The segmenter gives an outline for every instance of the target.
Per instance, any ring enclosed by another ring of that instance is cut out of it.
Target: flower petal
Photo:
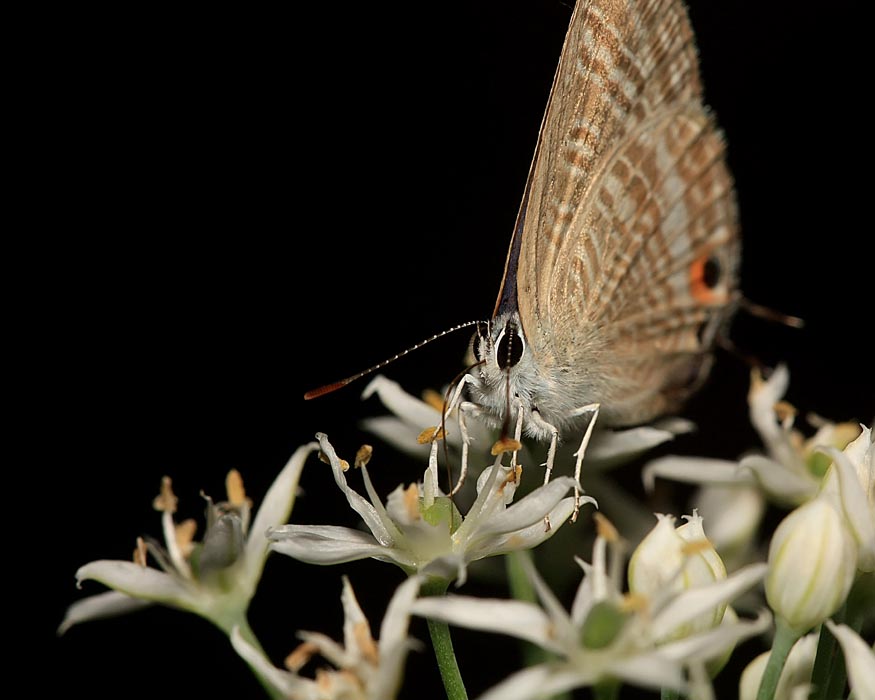
[[[272,542],[271,549],[304,562],[322,565],[337,564],[371,557],[386,561],[393,561],[402,566],[413,566],[414,562],[401,551],[379,544],[371,534],[339,526],[317,525],[302,525],[292,524],[268,532],[268,537]]]
[[[262,573],[269,550],[269,542],[266,536],[268,530],[279,526],[287,522],[294,503],[302,470],[308,457],[318,446],[314,441],[297,449],[271,485],[258,509],[256,516],[250,527],[245,550],[245,562],[240,585],[244,585],[253,592]]]
[[[838,499],[840,503],[840,509],[844,514],[851,531],[859,546],[859,556],[858,567],[866,572],[875,570],[875,511],[871,510],[855,466],[846,454],[832,447],[818,448],[817,450],[833,458],[833,467],[831,471],[836,477],[838,484]]]
[[[789,372],[786,365],[781,364],[776,367],[767,381],[763,381],[758,374],[754,376],[748,398],[750,419],[766,446],[771,457],[791,471],[801,475],[805,472],[805,465],[799,452],[791,440],[790,431],[778,422],[774,406],[785,395],[789,382]]]
[[[642,478],[644,485],[648,492],[653,491],[657,477],[688,483],[720,485],[750,485],[756,482],[749,473],[740,471],[738,463],[725,460],[696,457],[667,456],[650,461],[642,471]]]
[[[131,597],[123,593],[115,591],[109,591],[79,600],[68,607],[63,620],[57,631],[58,635],[62,635],[74,625],[87,621],[112,617],[135,611],[152,605],[151,601]]]
[[[382,621],[379,642],[380,656],[379,673],[374,682],[373,698],[392,698],[396,697],[403,678],[406,656],[413,642],[407,637],[412,606],[418,593],[421,581],[419,576],[411,576],[400,585],[390,601]]]
[[[612,677],[617,677],[637,686],[654,689],[669,688],[682,691],[685,686],[683,675],[680,666],[674,663],[662,653],[661,649],[647,653],[642,653],[610,663],[608,670]]]
[[[586,458],[588,463],[593,462],[598,462],[600,467],[634,456],[675,438],[676,432],[651,426],[644,426],[625,430],[615,430],[604,429],[595,431],[590,444],[587,448]]]
[[[741,641],[765,632],[770,627],[772,618],[770,613],[763,609],[755,620],[742,620],[732,623],[724,623],[707,631],[692,635],[660,646],[660,651],[670,658],[679,661],[708,661],[719,656],[727,650],[731,649]]]
[[[847,667],[851,690],[856,698],[875,698],[875,652],[859,635],[846,625],[842,624],[838,625],[827,619],[826,625],[840,643]]]
[[[517,502],[509,506],[503,511],[490,516],[469,536],[478,537],[485,535],[504,534],[525,528],[537,523],[541,523],[546,515],[557,506],[575,482],[572,477],[559,477],[533,491]],[[581,501],[593,503],[593,499],[583,496]]]
[[[594,679],[582,669],[576,669],[570,665],[553,663],[534,666],[515,673],[480,696],[477,700],[532,700],[530,698],[549,697],[577,687],[585,686],[592,683]]]
[[[440,620],[470,629],[506,634],[535,643],[547,649],[561,653],[564,648],[554,638],[552,621],[539,606],[527,602],[512,600],[484,599],[450,594],[443,597],[420,598],[413,603],[412,612],[418,615]]]
[[[416,430],[395,416],[379,416],[364,419],[361,424],[364,430],[373,434],[394,448],[405,454],[426,459],[429,453],[430,448],[429,444],[420,444],[416,439],[421,430]]]
[[[572,496],[560,502],[548,515],[550,525],[549,529],[545,525],[543,517],[530,526],[506,534],[494,535],[477,539],[476,543],[469,545],[466,550],[466,559],[471,562],[482,558],[524,549],[533,549],[554,535],[558,529],[570,516],[574,510],[574,500]]]
[[[197,591],[173,576],[166,573],[131,562],[116,560],[98,560],[82,566],[76,573],[76,577],[79,582],[90,579],[98,581],[111,588],[130,596],[149,601],[157,602],[200,613],[204,601]]]
[[[432,406],[404,391],[398,383],[389,379],[382,375],[377,375],[365,388],[362,393],[362,400],[367,399],[376,393],[381,402],[393,413],[400,417],[408,424],[418,428],[418,432],[427,427],[439,423],[442,415]]]
[[[296,683],[295,675],[275,667],[265,656],[262,652],[245,640],[240,632],[239,627],[235,626],[232,630],[230,637],[231,645],[242,659],[256,672],[258,676],[266,681],[284,696],[291,697],[298,685],[303,686],[305,682]]]
[[[727,603],[763,579],[768,567],[764,562],[750,565],[737,571],[727,578],[714,583],[689,589],[673,598],[667,605],[654,616],[650,629],[655,639],[663,639],[679,626],[688,623],[693,619],[719,605]]]
[[[752,455],[741,460],[738,465],[739,471],[749,471],[760,485],[773,500],[786,505],[797,505],[813,497],[817,490],[819,483],[814,477],[803,471],[795,471],[788,468],[782,463],[759,455]]]

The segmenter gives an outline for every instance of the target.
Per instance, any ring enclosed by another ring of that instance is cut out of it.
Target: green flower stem
[[[839,660],[837,652],[837,643],[835,638],[824,624],[820,631],[813,670],[811,678],[812,688],[810,700],[825,700],[830,696],[828,690],[831,683],[833,674],[837,671],[836,665]],[[841,673],[842,683],[845,679],[845,674]]]
[[[447,700],[467,700],[467,695],[454,653],[448,623],[431,619],[427,619],[427,623],[438,666],[445,688]],[[444,596],[450,581],[442,578],[431,577],[421,586],[420,593],[424,596]]]
[[[771,651],[761,682],[757,696],[757,700],[773,700],[779,679],[790,650],[800,635],[783,620],[779,617],[776,622],[776,632]]]
[[[822,625],[812,677],[813,689],[810,700],[825,700],[836,697],[844,697],[847,671],[843,656],[839,650],[837,641],[826,627]],[[856,632],[860,632],[867,618],[875,608],[875,575],[871,574],[859,574],[849,594],[845,604],[831,619],[838,624],[845,624]]]
[[[531,603],[537,603],[537,595],[533,585],[525,572],[522,562],[526,559],[531,560],[532,554],[530,550],[518,550],[505,555],[505,561],[510,591],[514,599]],[[526,667],[533,666],[554,659],[555,655],[534,644],[521,641],[523,660]],[[549,700],[571,700],[573,694],[569,691],[551,696]]]
[[[616,700],[619,696],[619,692],[621,684],[615,681],[603,681],[593,686],[593,695],[596,700]]]
[[[663,688],[660,694],[660,700],[679,700],[681,696],[679,692],[673,689]]]

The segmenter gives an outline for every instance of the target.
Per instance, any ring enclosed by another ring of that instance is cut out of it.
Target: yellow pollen
[[[416,484],[411,484],[404,492],[404,503],[408,516],[412,520],[418,520],[421,516],[419,502],[419,491]]]
[[[365,659],[374,666],[377,666],[379,662],[379,655],[376,642],[372,638],[369,626],[367,622],[360,622],[355,624],[353,630],[356,643]]]
[[[144,540],[142,537],[138,537],[136,541],[136,547],[133,553],[133,562],[144,568],[147,566],[147,548]]]
[[[748,400],[761,391],[765,384],[765,381],[762,374],[758,368],[753,368],[751,371],[751,383],[748,395]]]
[[[197,522],[193,519],[187,519],[175,526],[175,538],[178,546],[183,555],[186,559],[190,556],[194,548],[193,542],[197,527]]]
[[[227,474],[225,483],[228,501],[235,507],[242,507],[247,501],[244,487],[242,477],[238,470],[232,469]]]
[[[773,408],[779,420],[785,427],[789,427],[793,422],[797,413],[797,409],[787,401],[782,400],[775,403]]]
[[[682,553],[687,556],[691,556],[713,548],[709,540],[705,539],[696,540],[690,541],[684,544],[681,549]]]
[[[358,450],[355,457],[354,464],[356,469],[366,466],[369,462],[373,453],[373,449],[371,445],[363,444]]]
[[[503,453],[519,451],[522,447],[521,443],[515,439],[507,438],[502,438],[495,442],[491,449],[491,455],[496,456]]]
[[[608,542],[615,542],[619,541],[620,537],[618,532],[611,522],[603,515],[600,513],[596,512],[593,517],[596,524],[598,536]]]
[[[303,642],[290,653],[284,660],[284,666],[289,670],[293,672],[299,671],[318,651],[317,645],[312,642]]]
[[[172,490],[172,479],[168,476],[163,476],[161,484],[161,489],[159,494],[153,501],[153,508],[158,511],[165,512],[172,514],[176,512],[178,500]]]
[[[433,389],[426,389],[422,395],[423,401],[437,410],[442,412],[444,408],[444,401],[443,396]]]
[[[649,601],[647,597],[641,594],[635,593],[628,593],[621,598],[620,605],[621,612],[646,612],[649,607]]]
[[[318,688],[323,695],[327,697],[332,694],[333,672],[321,668],[316,670],[316,683]]]
[[[443,429],[438,426],[427,428],[421,432],[417,438],[417,444],[427,444],[444,438],[445,436]]]
[[[347,472],[348,471],[350,467],[349,463],[345,460],[344,459],[340,459],[339,461],[341,468],[343,472]]]
[[[522,466],[517,466],[509,471],[499,489],[500,492],[503,492],[503,489],[509,484],[518,484],[519,480],[522,470]]]

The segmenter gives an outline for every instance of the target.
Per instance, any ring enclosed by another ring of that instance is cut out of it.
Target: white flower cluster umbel
[[[751,420],[763,439],[765,454],[749,455],[737,462],[674,457],[653,461],[643,472],[649,486],[658,477],[704,483],[691,514],[681,521],[660,513],[634,548],[602,513],[595,513],[596,532],[589,561],[569,556],[550,559],[551,566],[582,570],[583,577],[569,606],[551,590],[530,558],[531,550],[546,547],[561,527],[586,528],[587,517],[570,526],[582,506],[597,504],[571,475],[543,481],[540,470],[518,464],[526,449],[515,439],[500,438],[477,474],[476,448],[495,439],[474,422],[449,435],[429,424],[449,425],[438,408],[404,393],[397,385],[379,377],[368,388],[399,414],[370,423],[376,433],[410,451],[421,450],[428,463],[420,480],[396,487],[384,500],[372,484],[367,465],[373,450],[364,447],[351,463],[338,455],[325,433],[296,451],[267,493],[255,517],[238,472],[228,474],[226,502],[207,501],[207,524],[202,540],[195,540],[195,523],[175,521],[177,499],[166,477],[154,505],[161,513],[164,544],[139,539],[133,562],[100,560],[79,568],[78,581],[96,580],[114,590],[72,604],[60,628],[156,603],[195,613],[216,624],[259,679],[268,697],[301,700],[393,700],[404,686],[408,652],[420,644],[408,634],[412,615],[428,618],[448,698],[467,698],[462,683],[452,680],[454,658],[435,640],[452,626],[509,635],[542,647],[550,660],[508,672],[506,679],[484,692],[481,700],[531,700],[589,685],[605,691],[623,683],[703,700],[714,697],[713,681],[740,642],[768,631],[775,617],[784,653],[776,646],[750,663],[736,686],[741,698],[801,697],[808,692],[822,624],[841,648],[855,698],[875,698],[875,654],[860,632],[873,626],[873,610],[853,618],[850,612],[854,591],[873,585],[875,574],[875,449],[871,428],[820,421],[816,435],[807,441],[793,428],[795,410],[781,399],[789,378],[781,367],[766,381],[755,375],[749,398]],[[346,576],[339,579],[345,622],[342,643],[319,631],[300,631],[301,644],[278,669],[248,624],[247,613],[270,551],[322,566],[369,558],[397,565],[407,576],[391,596],[376,639]],[[315,451],[330,468],[339,492],[361,521],[363,528],[295,523],[291,513],[303,468]],[[690,429],[677,421],[613,433],[589,428],[574,459],[579,468],[592,435],[587,462],[614,463]],[[481,598],[445,593],[448,584],[464,585],[477,561],[502,555],[513,556],[535,600]],[[475,491],[462,498],[439,486],[438,446],[443,439],[473,467]],[[767,501],[793,508],[770,537],[756,543]],[[306,671],[315,656],[327,661],[314,674]],[[531,469],[538,487],[519,490]],[[350,475],[361,481],[364,495],[350,485]],[[829,619],[847,607],[847,618]]]

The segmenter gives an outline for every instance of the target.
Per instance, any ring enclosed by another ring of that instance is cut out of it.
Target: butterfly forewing
[[[718,326],[733,302],[739,252],[734,195],[724,156],[724,143],[702,104],[695,45],[684,7],[677,0],[617,1],[580,2],[573,13],[530,172],[517,271],[518,305],[523,331],[547,380],[560,388],[557,405],[602,401],[604,419],[614,423],[641,422],[672,408],[689,393],[708,366],[707,351]],[[710,273],[705,285],[691,273],[707,265]]]

